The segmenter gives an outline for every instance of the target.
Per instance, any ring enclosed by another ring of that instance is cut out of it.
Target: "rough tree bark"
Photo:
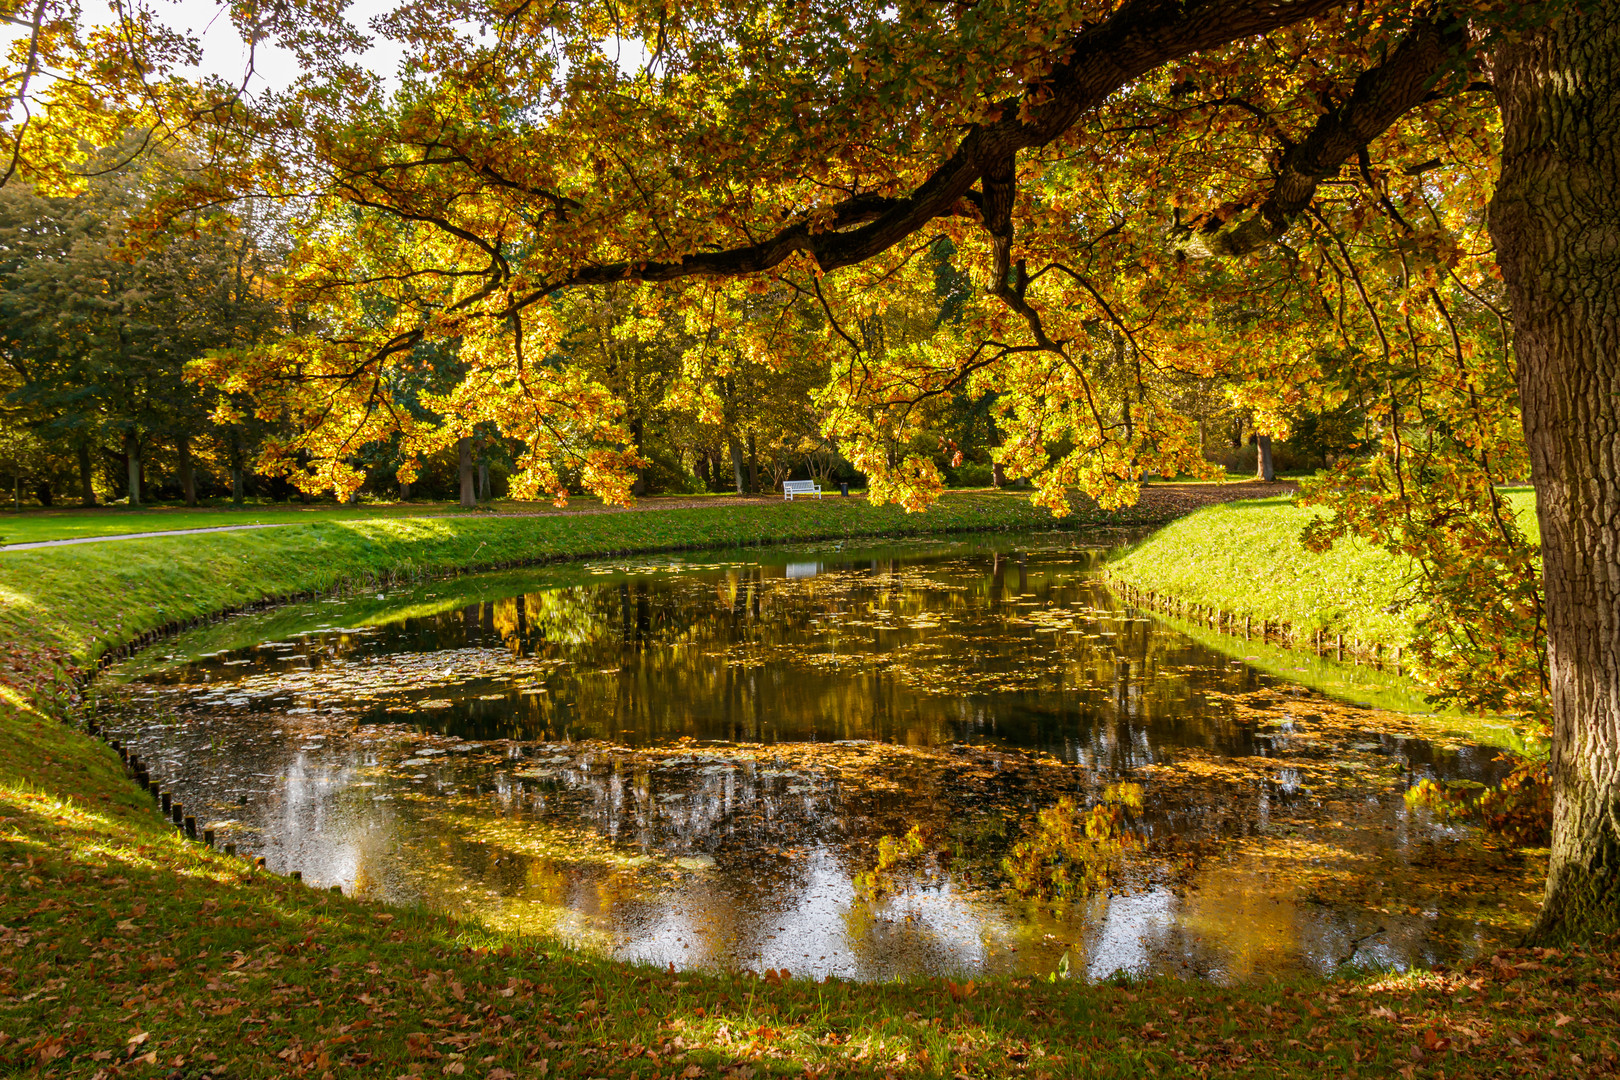
[[[1620,222],[1614,211],[1620,204],[1620,2],[1600,0],[1498,51],[1493,75],[1505,128],[1501,175],[1489,221],[1513,312],[1517,373],[1542,535],[1549,669],[1554,727],[1551,773],[1555,800],[1551,860],[1542,918],[1533,936],[1545,942],[1589,937],[1620,925],[1620,517]]]
[[[1275,477],[1270,438],[1267,434],[1255,434],[1255,444],[1257,452],[1257,462],[1256,479],[1268,482],[1274,481]]]
[[[642,451],[645,440],[645,427],[644,420],[639,416],[630,420],[629,427],[632,443],[638,454]],[[642,464],[636,468],[636,477],[631,488],[631,495],[638,497],[645,495],[648,489],[648,464]]]
[[[459,462],[459,478],[460,506],[464,508],[474,508],[477,504],[474,480],[472,441],[470,437],[462,437],[457,442]]]
[[[743,495],[746,491],[746,485],[744,469],[744,458],[741,444],[734,434],[728,433],[728,443],[733,474],[734,485],[736,494]]]

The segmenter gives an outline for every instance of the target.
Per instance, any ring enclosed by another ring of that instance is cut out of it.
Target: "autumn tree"
[[[1460,632],[1436,631],[1429,649],[1445,693],[1534,717],[1551,700],[1558,809],[1545,932],[1570,933],[1615,922],[1620,723],[1612,553],[1620,544],[1614,473],[1613,274],[1606,209],[1615,203],[1617,5],[1196,0],[1039,0],[1026,4],[567,3],[510,8],[471,0],[417,0],[380,23],[416,56],[391,98],[335,51],[322,55],[319,76],[231,129],[261,168],[217,175],[193,197],[228,197],[252,188],[356,209],[358,228],[321,235],[297,268],[295,292],[325,306],[319,330],[237,369],[324,418],[304,439],[315,461],[335,462],[345,434],[387,417],[388,372],[453,336],[468,367],[446,414],[483,418],[530,445],[590,454],[589,486],[618,498],[636,464],[613,429],[622,408],[598,381],[562,370],[536,383],[535,361],[559,339],[556,309],[570,290],[623,283],[738,282],[785,314],[809,295],[825,308],[824,341],[862,358],[824,386],[819,405],[889,498],[925,502],[936,481],[917,450],[889,453],[890,422],[912,406],[972,387],[996,395],[1001,463],[1058,511],[1076,486],[1110,507],[1134,500],[1142,473],[1205,469],[1196,422],[1177,408],[1175,387],[1219,378],[1264,437],[1287,435],[1290,417],[1362,409],[1364,448],[1311,494],[1333,512],[1317,543],[1353,531],[1413,556],[1426,571],[1422,597]],[[840,311],[871,304],[943,238],[987,298],[966,317],[895,349],[863,346]],[[1544,618],[1534,560],[1497,488],[1526,469],[1526,444],[1538,487],[1548,585]],[[384,320],[343,301],[360,286],[399,297]],[[701,335],[705,290],[671,284]]]

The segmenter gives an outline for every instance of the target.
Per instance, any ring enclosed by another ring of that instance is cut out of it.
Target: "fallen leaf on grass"
[[[37,1056],[41,1065],[66,1055],[65,1040],[60,1036],[54,1036],[49,1038],[42,1039],[31,1048],[33,1053]]]

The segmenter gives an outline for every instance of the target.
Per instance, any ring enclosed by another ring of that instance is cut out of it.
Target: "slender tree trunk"
[[[464,508],[474,508],[477,504],[474,482],[472,439],[468,436],[458,440],[460,506]]]
[[[1004,468],[1000,461],[994,459],[993,452],[1002,445],[1002,440],[993,416],[987,413],[986,416],[988,443],[992,453],[991,473],[992,483],[997,489],[1006,485],[1006,477]]]
[[[81,487],[81,502],[84,507],[94,507],[97,502],[94,488],[92,462],[89,440],[79,441],[77,453]]]
[[[230,473],[233,505],[241,506],[244,500],[243,454],[238,431],[233,427],[230,431]]]
[[[648,488],[647,473],[648,465],[642,465],[637,468],[636,478],[631,486],[631,495],[638,497],[646,494]],[[631,421],[629,427],[630,433],[636,452],[640,455],[644,439],[644,422],[638,418]]]
[[[478,488],[480,501],[487,503],[490,499],[489,463],[487,457],[481,456],[478,465]]]
[[[745,482],[744,461],[741,444],[734,434],[728,434],[728,441],[734,477],[735,491],[739,496],[745,493]]]
[[[400,483],[400,495],[399,497],[401,502],[409,502],[411,495],[411,486],[410,482],[406,481]]]
[[[186,505],[193,507],[197,505],[194,467],[188,435],[182,434],[178,438],[177,447],[178,451],[182,488]]]
[[[1270,482],[1275,480],[1275,474],[1272,456],[1270,436],[1258,433],[1254,436],[1257,454],[1256,480]]]
[[[737,422],[737,395],[735,377],[727,376],[721,383],[724,405],[724,428],[732,465],[735,490],[738,495],[744,494],[746,486],[742,448],[736,432]]]
[[[1518,381],[1542,538],[1550,689],[1554,731],[1550,769],[1554,795],[1551,859],[1542,917],[1534,936],[1544,941],[1588,938],[1620,926],[1620,460],[1620,142],[1620,4],[1605,0],[1584,9],[1572,6],[1560,21],[1498,50],[1494,76],[1504,135],[1501,176],[1488,218],[1513,313]]]
[[[134,430],[126,430],[123,436],[128,482],[128,506],[136,506],[141,504],[141,477],[142,473],[138,439]]]
[[[750,491],[756,494],[760,492],[760,475],[755,434],[749,433],[747,441],[749,472],[749,483]]]

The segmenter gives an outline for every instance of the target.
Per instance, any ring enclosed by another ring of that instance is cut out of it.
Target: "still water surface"
[[[195,632],[125,665],[109,724],[224,841],[322,888],[444,909],[653,963],[873,979],[919,974],[1167,973],[1232,981],[1261,973],[1455,960],[1511,937],[1533,904],[1533,869],[1407,807],[1400,793],[1420,776],[1490,780],[1505,771],[1494,750],[1433,737],[1433,722],[1337,705],[1251,668],[1144,615],[1119,606],[1097,579],[1102,549],[1065,534],[1030,537],[646,559],[463,578],[365,598],[302,604]],[[1001,860],[1062,795],[1088,806],[1118,781],[1142,784],[1143,801],[1111,884],[1088,897],[1053,898],[1009,893]],[[923,852],[873,879],[879,839],[917,827]]]

